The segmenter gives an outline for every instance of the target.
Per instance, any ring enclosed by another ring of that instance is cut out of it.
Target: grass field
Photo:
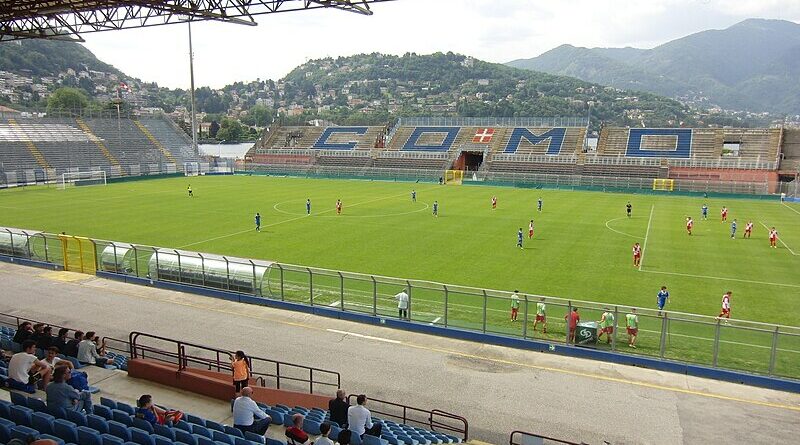
[[[40,187],[0,191],[0,225],[266,260],[356,272],[529,293],[581,300],[654,308],[657,289],[666,284],[671,292],[670,310],[714,316],[719,312],[721,295],[731,289],[733,318],[798,326],[794,300],[800,291],[800,205],[741,199],[721,199],[489,187],[264,177],[215,177],[211,176],[133,182],[62,190]],[[762,371],[769,357],[772,333],[726,329],[721,333],[720,356],[731,367]],[[682,326],[675,320],[668,356],[706,363],[714,326]],[[472,328],[482,320],[482,305],[454,296],[448,314],[450,325]],[[415,292],[417,321],[440,322],[444,305],[438,292]],[[497,299],[487,303],[491,331],[514,334],[521,328],[507,320],[508,301]],[[779,355],[778,368],[793,376],[800,361],[800,339],[782,339],[779,349],[795,353]],[[659,340],[643,333],[660,330],[660,320],[643,318],[639,353],[657,353]],[[348,283],[348,306],[372,306],[368,283]],[[563,310],[550,307],[549,336],[564,338]],[[730,239],[730,226],[719,221],[719,208],[728,206],[730,218],[740,223],[736,239]],[[380,311],[394,314],[391,297],[399,288],[381,289]],[[632,267],[631,245],[638,240],[644,247],[642,270]],[[287,298],[308,299],[303,279],[298,273],[296,289],[285,289]],[[769,249],[766,226],[776,226],[781,238],[778,249]],[[314,303],[336,305],[336,292],[322,293]],[[695,218],[694,236],[687,236],[683,221],[688,214]],[[741,239],[747,219],[755,223],[752,240]],[[257,211],[262,215],[262,231],[256,234],[252,218]],[[515,248],[517,229],[525,231],[524,249]],[[316,283],[321,288],[338,288],[339,278],[330,277],[330,283]],[[700,219],[700,207],[706,202],[710,209],[708,222]],[[528,220],[535,220],[536,237],[527,239]],[[440,217],[433,218],[430,207],[435,199],[440,203]],[[344,202],[343,215],[337,215],[333,206],[337,198]],[[599,311],[586,311],[582,319],[599,319]],[[625,217],[625,202],[633,204],[633,218]],[[312,215],[306,216],[305,199],[312,199]],[[498,208],[492,211],[489,198],[498,196]],[[536,211],[536,199],[543,197],[543,212]],[[417,203],[410,202],[411,189],[417,190]],[[192,186],[195,197],[187,197],[187,184]],[[699,341],[680,341],[681,336]]]

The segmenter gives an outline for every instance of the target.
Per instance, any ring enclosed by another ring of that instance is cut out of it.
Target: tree
[[[245,134],[245,129],[239,121],[231,119],[224,118],[221,123],[219,131],[216,132],[216,140],[235,141],[239,141]]]
[[[89,106],[89,100],[81,90],[74,88],[63,87],[56,90],[53,93],[48,99],[48,110],[69,110],[78,111]]]
[[[212,138],[216,138],[217,134],[220,129],[220,127],[219,123],[215,120],[213,121],[212,121],[209,127],[209,134]]]
[[[256,105],[249,109],[246,116],[241,119],[242,123],[249,126],[264,127],[271,123],[273,116],[271,109],[261,105]]]

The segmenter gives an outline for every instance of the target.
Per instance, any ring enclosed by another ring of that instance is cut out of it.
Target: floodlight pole
[[[195,154],[199,156],[197,138],[197,126],[195,108],[195,87],[194,82],[193,59],[192,37],[191,30],[191,21],[188,22],[189,38],[190,73],[190,89],[191,111],[191,120],[192,142],[192,149]]]

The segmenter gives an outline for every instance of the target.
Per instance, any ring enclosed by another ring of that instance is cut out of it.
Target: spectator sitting
[[[34,340],[25,340],[22,345],[22,351],[13,355],[9,363],[8,372],[8,383],[11,388],[24,391],[30,393],[36,393],[35,383],[40,379],[42,387],[46,387],[51,377],[51,369],[44,361],[40,360],[33,354],[35,350],[36,344]]]
[[[365,395],[362,394],[357,396],[357,406],[351,406],[348,410],[348,428],[355,434],[362,436],[366,434],[377,437],[380,437],[381,429],[381,425],[377,424],[373,425],[370,412],[365,406],[367,399]]]
[[[183,414],[181,411],[173,410],[165,410],[153,404],[151,395],[142,395],[137,402],[137,409],[135,415],[136,418],[140,418],[154,425],[165,425],[169,422],[175,423],[183,418]]]
[[[300,444],[305,443],[308,439],[308,435],[302,429],[303,424],[304,420],[304,416],[299,413],[295,413],[292,417],[292,421],[293,425],[285,430],[285,436],[294,444],[298,443]]]
[[[89,364],[104,367],[110,359],[98,353],[98,349],[96,341],[98,338],[93,331],[88,331],[83,341],[80,342],[78,346],[78,361],[83,364]],[[104,346],[103,344],[99,350],[103,350]]]
[[[75,370],[72,362],[58,357],[59,350],[56,346],[52,346],[47,349],[47,354],[44,360],[50,367],[54,369],[59,366],[64,366],[69,368],[71,377],[68,379],[67,383],[78,391],[87,391],[91,393],[99,392],[98,388],[89,386],[88,381],[88,375],[84,372]]]
[[[27,322],[20,324],[12,340],[12,341],[21,345],[24,341],[29,339],[34,332],[32,326],[31,322]]]
[[[61,328],[58,332],[58,336],[55,338],[53,338],[50,344],[51,347],[56,347],[59,352],[63,352],[67,350],[67,344],[69,340],[67,336],[68,334],[68,328]]]
[[[47,395],[46,401],[49,408],[60,408],[80,412],[85,410],[88,413],[92,413],[92,407],[91,394],[86,391],[78,391],[66,383],[70,376],[70,369],[65,366],[58,366],[54,371],[54,382],[46,386],[45,390]]]
[[[330,420],[342,427],[346,427],[348,418],[348,410],[350,406],[346,399],[346,394],[344,390],[340,389],[336,393],[336,398],[330,400],[329,402]]]
[[[77,358],[78,354],[78,347],[80,343],[84,338],[84,333],[81,331],[76,331],[73,339],[68,341],[66,346],[62,352],[67,356]]]
[[[314,443],[314,445],[334,445],[334,442],[328,437],[331,427],[330,423],[324,421],[320,426],[320,435],[318,439]]]
[[[265,436],[271,420],[271,417],[258,407],[256,403],[251,397],[253,390],[249,387],[244,387],[241,391],[241,395],[235,399],[233,407],[233,419],[234,427],[243,432],[250,432]],[[261,419],[256,421],[255,418]]]
[[[45,350],[50,347],[53,340],[52,333],[52,326],[41,326],[38,331],[37,329],[33,339],[37,342],[37,349]]]

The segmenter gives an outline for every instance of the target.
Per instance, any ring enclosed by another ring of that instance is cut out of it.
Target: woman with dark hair
[[[180,411],[174,410],[165,410],[153,404],[151,395],[142,395],[137,401],[137,409],[135,413],[135,417],[140,418],[154,425],[165,425],[169,422],[175,423],[182,419],[184,414]]]
[[[12,341],[16,343],[21,344],[28,339],[33,335],[34,331],[32,327],[32,323],[27,321],[20,324],[12,340]]]
[[[233,369],[233,377],[235,393],[238,396],[243,388],[247,386],[250,376],[250,361],[243,351],[239,350],[233,355],[229,354],[231,361],[231,365]]]

